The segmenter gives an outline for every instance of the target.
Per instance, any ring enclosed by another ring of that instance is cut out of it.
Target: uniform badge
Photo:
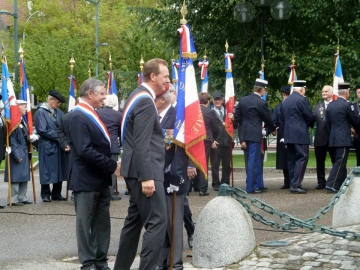
[[[324,115],[324,108],[322,107],[320,107],[319,110],[321,118],[323,119]]]
[[[166,148],[166,150],[167,150],[171,148],[172,140],[173,142],[174,129],[162,129],[163,133],[164,140]]]
[[[354,108],[352,104],[351,106],[351,110],[354,111]]]

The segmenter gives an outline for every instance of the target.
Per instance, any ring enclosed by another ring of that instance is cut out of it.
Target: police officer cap
[[[49,95],[57,99],[62,103],[66,102],[65,101],[65,99],[60,93],[55,90],[50,90],[49,93]]]
[[[356,84],[356,89],[360,89],[360,84]]]
[[[350,84],[345,82],[343,83],[338,83],[338,90],[345,90],[350,88]]]
[[[213,99],[222,99],[224,97],[222,93],[219,91],[215,91],[213,95]]]
[[[291,86],[284,86],[280,88],[280,92],[288,94],[290,94],[291,90]]]
[[[304,80],[298,80],[293,82],[293,87],[302,88],[306,88],[306,81]]]
[[[268,81],[260,79],[256,79],[254,87],[255,86],[259,86],[265,88],[267,87],[268,83]]]

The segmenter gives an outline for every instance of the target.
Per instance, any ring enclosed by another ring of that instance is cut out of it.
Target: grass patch
[[[0,168],[0,170],[4,170],[6,165],[6,163],[4,159],[1,163]],[[36,157],[35,154],[32,158],[33,162],[33,164],[38,161],[38,157],[36,152]],[[6,157],[5,158],[6,160]]]

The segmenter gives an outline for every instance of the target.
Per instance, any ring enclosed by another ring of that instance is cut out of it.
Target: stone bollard
[[[194,237],[193,258],[193,263],[196,267],[203,268],[215,268],[237,263],[250,254],[255,249],[255,237],[250,217],[241,204],[231,197],[227,196],[218,196],[208,203],[201,212],[197,220]],[[222,185],[220,191],[224,187]]]
[[[360,201],[360,176],[356,175],[349,186],[348,186],[347,190],[344,194],[340,196],[339,201],[335,204],[333,212],[332,226],[335,228],[357,224],[360,224],[360,213],[359,209]]]

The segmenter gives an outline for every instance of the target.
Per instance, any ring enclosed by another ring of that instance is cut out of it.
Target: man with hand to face
[[[142,227],[146,229],[143,238],[139,270],[156,268],[166,233],[167,221],[167,215],[164,185],[164,172],[165,148],[163,134],[157,110],[154,102],[155,98],[166,90],[166,86],[170,83],[167,61],[155,58],[145,63],[143,70],[143,83],[131,93],[123,110],[122,123],[122,141],[123,149],[121,174],[125,179],[129,192],[130,198],[128,212],[120,237],[119,248],[114,268],[116,270],[126,270],[130,269],[136,254]]]

